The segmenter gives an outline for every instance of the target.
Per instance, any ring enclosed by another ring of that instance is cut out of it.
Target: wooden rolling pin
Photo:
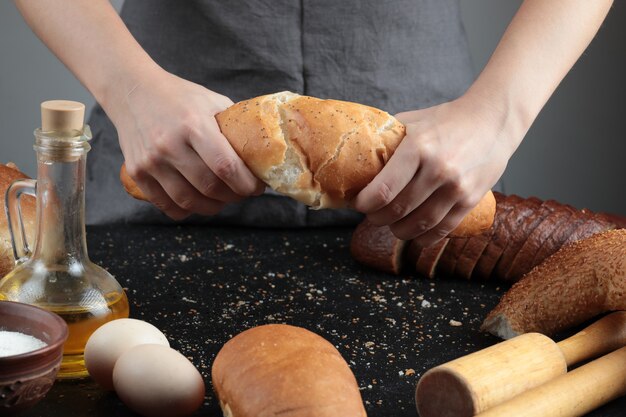
[[[620,349],[593,361],[553,380],[523,393],[510,400],[477,415],[476,417],[499,417],[503,416],[520,417],[575,417],[583,415],[621,396],[626,394],[626,346]]]
[[[506,401],[523,392],[547,382],[567,372],[567,367],[578,362],[605,354],[626,345],[626,311],[620,311],[608,315],[571,337],[558,343],[540,333],[527,333],[436,367],[425,373],[419,381],[415,395],[418,412],[421,417],[470,417]]]

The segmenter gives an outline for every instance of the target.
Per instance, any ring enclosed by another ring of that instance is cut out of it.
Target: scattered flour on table
[[[0,331],[0,357],[16,355],[28,352],[47,346],[47,344],[41,340],[33,336],[19,332],[9,331]]]

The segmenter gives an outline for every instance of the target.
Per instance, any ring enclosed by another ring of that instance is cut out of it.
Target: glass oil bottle
[[[17,180],[7,190],[5,203],[17,266],[0,281],[0,299],[33,304],[57,313],[68,323],[69,336],[64,348],[63,360],[58,378],[79,378],[87,376],[83,355],[85,345],[89,337],[99,326],[114,319],[128,317],[129,307],[125,292],[112,275],[89,260],[87,252],[84,217],[84,194],[86,155],[90,148],[88,141],[91,135],[88,125],[84,125],[84,104],[75,102],[56,100],[42,103],[42,128],[35,130],[35,147],[38,163],[37,180]],[[21,194],[36,195],[37,226],[34,244],[32,248],[26,240],[19,202]]]

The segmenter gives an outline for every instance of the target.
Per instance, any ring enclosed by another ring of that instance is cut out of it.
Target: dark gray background
[[[545,199],[550,198],[582,208],[626,214],[626,170],[623,160],[626,150],[626,3],[617,1],[595,40],[558,89],[535,122],[524,141],[510,162],[504,177],[507,192],[526,196],[535,195]],[[32,130],[39,125],[39,103],[47,99],[62,98],[85,102],[90,108],[95,100],[32,33],[10,1],[0,1],[0,162],[15,161],[27,174],[35,175],[35,165]],[[521,1],[517,0],[463,0],[463,16],[477,72],[483,67]],[[117,0],[112,2],[118,9],[124,0]]]

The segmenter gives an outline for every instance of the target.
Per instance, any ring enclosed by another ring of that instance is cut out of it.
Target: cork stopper
[[[76,101],[58,100],[45,101],[41,105],[42,131],[47,132],[64,132],[68,133],[74,131],[83,131],[85,108],[84,104]]]

